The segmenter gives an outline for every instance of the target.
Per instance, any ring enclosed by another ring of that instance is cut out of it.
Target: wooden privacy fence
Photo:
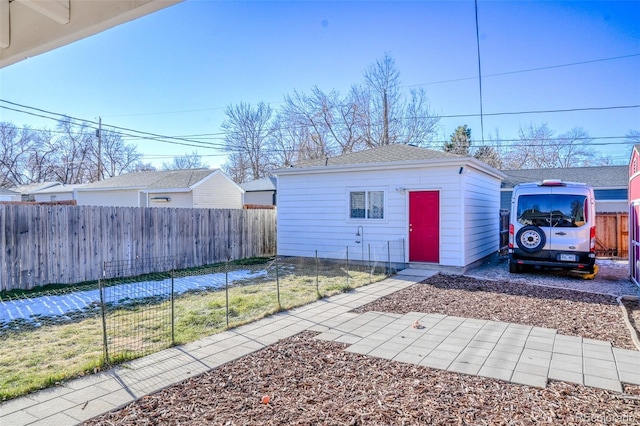
[[[138,259],[168,257],[175,259],[175,269],[182,269],[253,256],[275,255],[276,249],[276,210],[208,209],[129,207],[22,205],[0,205],[0,228],[2,235],[0,242],[0,290],[27,289],[48,284],[68,284],[99,279],[103,275],[103,262],[124,261],[132,262]]]
[[[629,235],[628,213],[624,212],[616,213],[596,213],[596,253],[597,257],[610,257],[624,259],[628,259]]]

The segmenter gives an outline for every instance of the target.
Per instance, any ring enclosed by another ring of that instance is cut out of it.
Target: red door
[[[409,262],[428,262],[439,263],[439,191],[417,191],[409,193]]]

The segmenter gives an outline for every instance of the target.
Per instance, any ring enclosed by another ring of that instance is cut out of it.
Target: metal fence
[[[404,266],[389,261],[389,253],[403,249],[403,241],[367,246],[366,251],[346,247],[332,251],[317,251],[313,257],[284,257],[254,258],[182,270],[173,270],[174,260],[170,257],[141,259],[133,262],[104,262],[103,277],[99,281],[74,287],[60,286],[34,292],[0,292],[0,338],[3,344],[2,355],[5,360],[0,366],[0,400],[16,394],[13,383],[22,375],[35,377],[25,389],[17,392],[21,394],[52,384],[52,377],[62,380],[100,369],[105,366],[146,355],[174,345],[190,342],[280,311],[313,302],[319,298],[345,291],[385,278]]]

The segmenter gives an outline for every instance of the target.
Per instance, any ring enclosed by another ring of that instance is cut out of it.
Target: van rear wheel
[[[516,242],[521,250],[527,253],[534,253],[540,251],[546,243],[546,237],[544,231],[538,227],[533,225],[528,225],[519,230],[516,235]]]
[[[522,272],[522,265],[510,261],[509,264],[509,272],[512,273],[518,273]]]

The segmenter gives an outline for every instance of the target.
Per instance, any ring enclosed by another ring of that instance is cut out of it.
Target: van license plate
[[[565,261],[574,262],[578,259],[576,259],[576,255],[572,254],[560,254],[559,257],[560,257],[559,261]]]

